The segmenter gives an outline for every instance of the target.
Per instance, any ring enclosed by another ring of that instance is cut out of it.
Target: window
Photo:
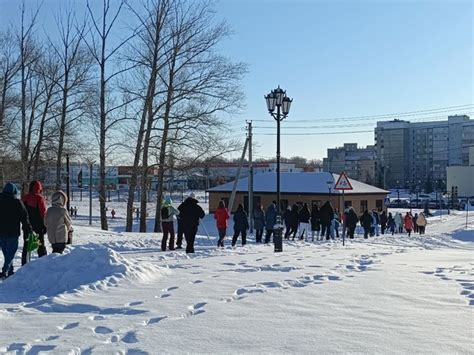
[[[362,213],[368,209],[368,204],[367,200],[361,200],[360,203],[360,212]]]

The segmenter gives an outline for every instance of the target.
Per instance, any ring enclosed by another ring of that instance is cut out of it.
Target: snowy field
[[[474,348],[474,218],[470,218],[469,227],[465,230],[465,212],[430,217],[426,235],[409,237],[405,235],[381,236],[364,240],[360,235],[344,247],[341,242],[285,242],[283,253],[273,253],[273,246],[255,245],[252,238],[246,247],[215,249],[216,233],[213,216],[207,216],[199,231],[195,255],[189,256],[182,251],[160,252],[160,234],[124,233],[124,203],[116,201],[109,204],[109,217],[112,207],[117,211],[117,218],[110,222],[111,231],[103,232],[98,227],[98,207],[94,202],[94,222],[88,227],[88,199],[71,203],[78,206],[80,216],[75,221],[74,246],[67,249],[64,255],[49,255],[20,268],[19,253],[15,260],[16,274],[0,284],[0,353],[16,353],[37,354],[43,352],[78,354],[103,353],[139,354],[150,353],[364,353],[437,354],[472,353]],[[152,205],[148,214],[154,214]]]

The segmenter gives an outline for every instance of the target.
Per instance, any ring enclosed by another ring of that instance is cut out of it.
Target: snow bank
[[[67,249],[63,255],[53,254],[34,260],[18,270],[14,275],[0,284],[0,302],[10,303],[25,302],[33,301],[40,297],[50,297],[65,293],[75,293],[90,290],[102,290],[117,285],[121,279],[129,279],[143,281],[148,281],[163,273],[159,268],[147,263],[140,262],[126,258],[114,251],[101,245],[91,243],[86,245],[73,247],[72,249]]]

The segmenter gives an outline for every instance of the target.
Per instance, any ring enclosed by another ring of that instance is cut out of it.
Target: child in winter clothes
[[[288,214],[288,226],[287,230],[285,234],[285,239],[289,239],[290,236],[292,236],[292,240],[294,240],[298,229],[300,215],[299,217],[298,205],[294,204],[291,210]]]
[[[43,188],[40,181],[32,181],[29,186],[29,192],[21,198],[28,213],[29,220],[34,231],[38,236],[40,242],[37,251],[39,257],[47,255],[46,247],[44,241],[44,236],[46,232],[46,228],[44,224],[44,220],[47,209],[45,199],[43,195]],[[28,235],[24,236],[24,241],[25,241],[22,252],[22,266],[27,262],[27,246],[26,239]]]
[[[174,216],[179,215],[179,211],[172,206],[172,200],[168,197],[164,202],[161,211],[162,228],[163,234],[161,245],[161,250],[166,252],[166,247],[168,236],[170,237],[169,242],[169,250],[174,250],[174,240],[175,236],[174,227]]]
[[[310,228],[310,220],[311,216],[307,203],[304,203],[303,207],[302,208],[299,212],[299,218],[300,236],[300,240],[306,239],[307,242],[309,240],[308,235]]]
[[[407,212],[404,218],[404,227],[408,234],[408,236],[411,236],[411,232],[413,228],[413,221],[412,217],[409,212]]]
[[[388,227],[388,228],[392,234],[393,236],[397,227],[395,222],[394,217],[393,217],[391,212],[389,212],[388,217],[387,223]]]
[[[365,210],[363,214],[360,218],[360,222],[362,226],[364,229],[364,239],[367,239],[370,233],[370,231],[372,224],[372,217],[369,213],[368,210]]]
[[[60,190],[53,193],[52,198],[52,206],[47,209],[45,222],[48,232],[48,239],[52,246],[53,252],[62,254],[68,241],[69,236],[72,235],[73,230],[72,225],[71,218],[65,207],[67,200],[67,195],[62,191]]]
[[[262,205],[259,204],[253,213],[254,225],[255,230],[256,234],[256,240],[257,244],[262,242],[263,231],[265,224],[265,213]]]
[[[423,212],[420,212],[420,213],[417,219],[418,230],[420,234],[425,234],[425,229],[427,224],[427,220]]]
[[[396,225],[396,229],[397,233],[402,233],[403,231],[403,218],[400,212],[397,212],[394,218],[394,220]]]
[[[236,247],[235,246],[240,233],[242,237],[242,245],[243,247],[246,243],[246,239],[247,231],[249,228],[248,220],[246,212],[245,212],[242,204],[239,204],[237,210],[234,214],[233,221],[234,219],[234,235],[232,241],[232,247]]]
[[[23,203],[18,199],[16,197],[18,190],[16,186],[12,183],[6,183],[0,196],[0,251],[2,251],[4,263],[0,275],[0,279],[8,277],[14,274],[13,261],[18,248],[18,240],[21,234],[20,225],[22,226],[24,235],[28,236],[31,230],[30,223],[28,219],[28,214]]]
[[[225,203],[222,199],[219,203],[219,205],[214,214],[214,219],[216,220],[216,224],[218,231],[219,235],[219,239],[217,243],[218,248],[219,247],[224,247],[224,240],[226,235],[226,231],[228,224],[227,222],[230,216],[229,212],[225,206]]]
[[[338,211],[335,208],[334,211],[334,217],[331,222],[331,237],[333,240],[335,235],[338,239],[339,237],[339,233],[340,219]]]
[[[314,237],[316,233],[316,238],[319,239],[321,225],[320,224],[319,208],[317,204],[313,204],[311,212],[311,225],[312,237],[312,241],[314,241]]]
[[[387,216],[385,211],[382,211],[381,215],[380,216],[381,232],[382,236],[384,234],[387,227],[387,223],[388,221]]]

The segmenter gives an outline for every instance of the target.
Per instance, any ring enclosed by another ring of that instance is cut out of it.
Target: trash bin
[[[274,243],[274,252],[282,252],[283,250],[283,236],[282,238],[283,232],[283,226],[281,222],[281,216],[277,216],[276,224],[274,227],[274,238],[273,236]]]
[[[282,247],[283,241],[282,234],[282,230],[281,228],[277,228],[274,232],[274,252],[282,252]]]

